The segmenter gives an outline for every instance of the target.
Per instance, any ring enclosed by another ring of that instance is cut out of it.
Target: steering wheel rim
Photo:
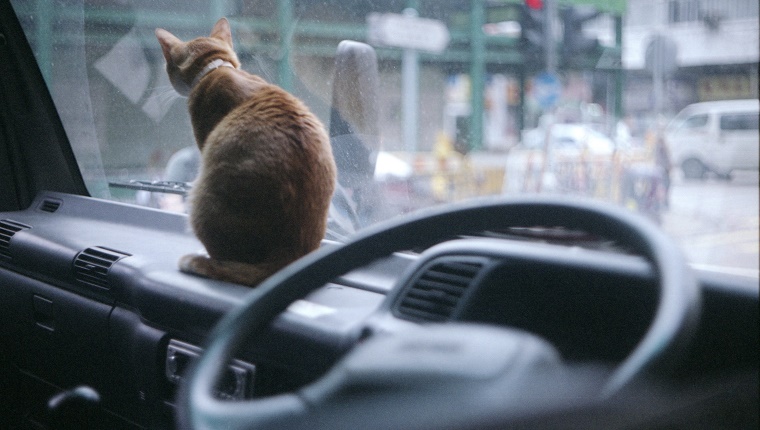
[[[602,391],[603,395],[613,394],[645,374],[666,368],[688,342],[696,328],[701,302],[700,291],[680,251],[671,240],[652,223],[626,210],[599,202],[572,200],[559,197],[526,196],[514,198],[493,198],[477,199],[455,205],[424,210],[412,215],[367,228],[343,245],[323,247],[286,267],[263,282],[246,297],[244,304],[225,315],[210,334],[204,352],[188,372],[177,396],[177,414],[181,428],[213,428],[223,422],[225,428],[251,428],[253,423],[264,426],[306,412],[306,405],[294,394],[285,394],[261,400],[230,402],[217,399],[213,389],[222,376],[225,366],[244,340],[256,337],[290,304],[344,273],[399,250],[410,249],[422,243],[432,243],[455,235],[511,227],[538,226],[558,226],[582,230],[616,240],[629,246],[646,258],[652,266],[659,286],[659,302],[650,326],[636,347],[615,370]]]

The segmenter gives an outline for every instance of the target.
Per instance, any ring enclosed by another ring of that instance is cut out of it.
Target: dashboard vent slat
[[[7,259],[11,259],[10,248],[10,242],[12,237],[19,231],[31,228],[30,226],[14,221],[8,219],[0,220],[0,257]]]
[[[396,309],[400,316],[422,321],[444,321],[451,318],[466,290],[485,265],[483,261],[466,261],[446,259],[429,265],[402,294]]]
[[[103,247],[92,247],[86,249],[78,254],[75,258],[73,265],[75,278],[80,285],[102,289],[110,289],[108,277],[109,270],[114,263],[120,259],[129,256],[129,254]]]
[[[39,209],[42,211],[52,213],[56,212],[61,205],[61,201],[49,199],[45,199],[39,206]]]

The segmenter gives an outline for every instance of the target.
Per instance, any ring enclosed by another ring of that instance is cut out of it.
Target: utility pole
[[[410,48],[403,49],[402,70],[402,84],[403,94],[402,101],[403,123],[403,136],[406,150],[411,153],[415,153],[418,149],[417,138],[419,95],[419,59],[418,50]],[[410,8],[406,8],[403,12],[404,15],[411,18],[418,18],[418,12],[414,9]]]
[[[545,16],[544,31],[545,51],[545,60],[546,70],[548,73],[555,74],[557,70],[557,55],[555,47],[554,38],[555,33],[554,29],[557,16],[557,7],[556,0],[544,0]]]

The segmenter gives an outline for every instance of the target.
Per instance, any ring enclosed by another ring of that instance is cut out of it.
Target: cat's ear
[[[155,34],[160,44],[165,58],[168,64],[172,62],[171,53],[171,49],[175,46],[183,42],[171,33],[158,27],[155,31]]]
[[[232,42],[232,38],[230,26],[228,21],[224,16],[217,21],[212,30],[209,36],[215,38],[225,41],[231,47],[233,46]]]

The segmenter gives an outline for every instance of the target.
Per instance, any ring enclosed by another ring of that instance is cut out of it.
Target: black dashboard
[[[115,427],[130,424],[161,428],[171,426],[175,389],[190,360],[200,353],[209,332],[224,314],[244,302],[250,288],[187,275],[177,271],[177,261],[183,254],[203,249],[187,227],[186,216],[68,194],[43,191],[27,210],[0,213],[0,345],[4,351],[2,369],[16,369],[5,376],[26,395],[17,407],[27,409],[27,415],[44,414],[45,400],[60,390],[83,384],[96,388]],[[458,238],[411,252],[401,250],[339,277],[292,304],[273,323],[265,335],[246,345],[230,368],[221,392],[231,398],[259,397],[288,391],[314,380],[332,366],[352,345],[376,333],[391,332],[412,325],[455,321],[512,327],[538,334],[553,344],[565,361],[613,366],[625,358],[646,331],[658,301],[654,268],[641,256],[580,247],[481,236]],[[675,374],[685,379],[743,367],[758,362],[757,285],[753,281],[699,274],[704,306],[697,334]],[[323,247],[339,247],[337,242],[324,241]]]

